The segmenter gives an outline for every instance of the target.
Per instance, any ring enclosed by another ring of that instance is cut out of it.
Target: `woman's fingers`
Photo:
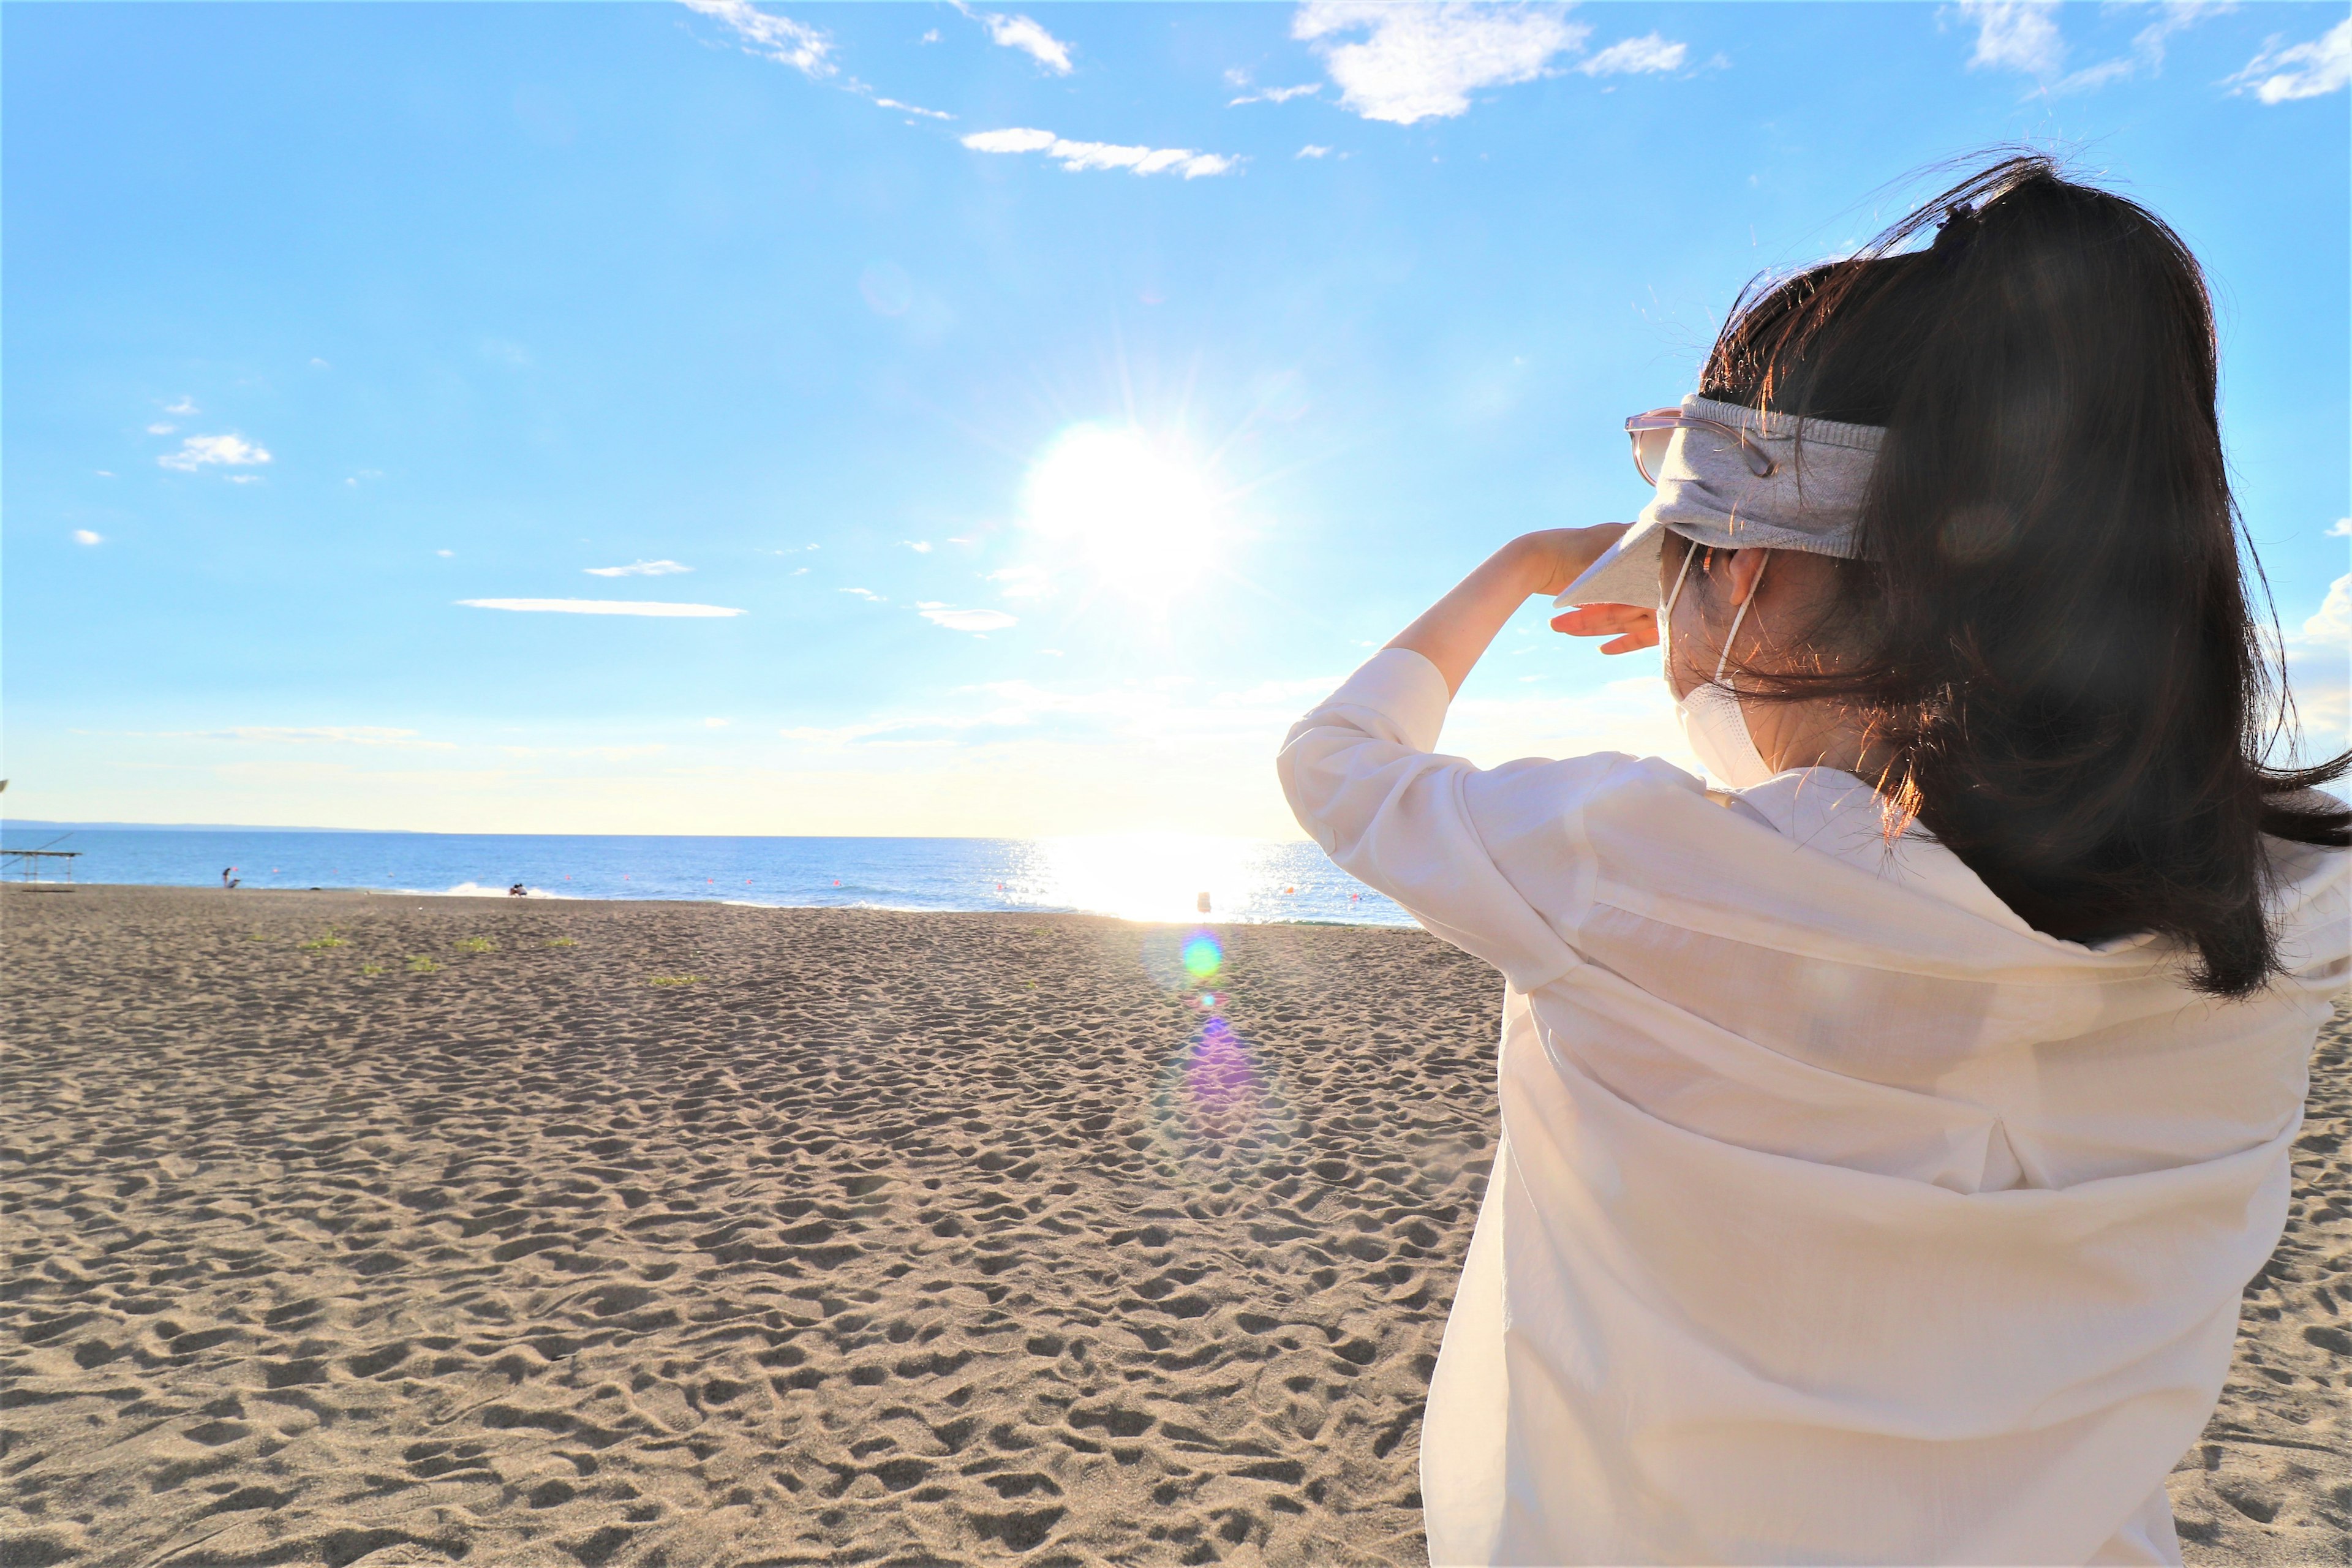
[[[1549,623],[1554,630],[1571,636],[1612,637],[1599,650],[1605,654],[1622,654],[1657,645],[1656,614],[1653,608],[1621,605],[1593,605],[1574,607],[1554,616]]]

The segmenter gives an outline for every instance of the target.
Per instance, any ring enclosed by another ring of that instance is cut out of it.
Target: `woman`
[[[2020,158],[1981,173],[1862,253],[1742,300],[1684,405],[1628,422],[1656,498],[1632,527],[1549,531],[1506,545],[1293,730],[1278,765],[1297,816],[1338,863],[1506,974],[1498,1153],[1429,1395],[1421,1467],[1435,1563],[2179,1563],[2164,1478],[2211,1413],[2230,1360],[2240,1292],[2281,1235],[2311,1044],[2347,973],[2347,811],[2312,788],[2347,770],[2266,768],[2279,724],[2246,595],[2216,417],[2214,335],[2200,271],[2175,235],[2146,210]],[[1558,630],[1658,647],[1685,731],[1721,792],[1659,760],[1605,754],[1480,770],[1433,752],[1448,701],[1507,617],[1532,593],[1559,594]]]

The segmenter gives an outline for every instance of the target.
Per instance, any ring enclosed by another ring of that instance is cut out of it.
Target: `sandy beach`
[[[1420,932],[1328,927],[1222,927],[1219,966],[1180,929],[1075,916],[930,915],[633,903],[91,888],[0,896],[8,973],[0,1153],[8,1267],[0,1561],[12,1564],[573,1564],[1421,1563],[1415,1472],[1420,1407],[1491,1155],[1496,976]],[[2340,1011],[2319,1047],[2289,1234],[2246,1298],[2239,1352],[2221,1409],[2171,1485],[2191,1563],[2352,1562],[2352,1039]]]

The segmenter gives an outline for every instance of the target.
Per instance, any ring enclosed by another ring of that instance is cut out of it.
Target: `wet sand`
[[[171,889],[1,895],[8,978],[0,1156],[9,1277],[0,1320],[7,1404],[0,1460],[0,1560],[11,1563],[714,1564],[876,1563],[1418,1563],[1423,1556],[1413,1470],[1420,1405],[1491,1153],[1496,977],[1419,932],[1303,927],[1225,928],[1223,970],[1191,979],[1177,930],[1068,916],[941,915]],[[2352,1495],[2352,1047],[2341,1017],[2322,1041],[2292,1230],[2252,1290],[2229,1394],[2172,1485],[2189,1562],[2344,1562]]]

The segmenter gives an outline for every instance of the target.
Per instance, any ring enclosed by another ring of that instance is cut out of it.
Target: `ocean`
[[[1212,922],[1321,921],[1411,925],[1402,908],[1346,876],[1314,844],[1163,835],[1049,839],[461,835],[223,828],[133,828],[9,824],[0,827],[0,851],[43,847],[80,852],[70,864],[75,882],[221,887],[226,868],[240,889],[334,888],[458,896],[503,896],[517,884],[536,898],[707,900],[751,905],[932,910],[1059,910],[1102,913],[1145,921],[1200,921],[1202,894]],[[40,861],[43,876],[56,878],[67,861]],[[5,875],[17,880],[25,862],[8,859]]]

